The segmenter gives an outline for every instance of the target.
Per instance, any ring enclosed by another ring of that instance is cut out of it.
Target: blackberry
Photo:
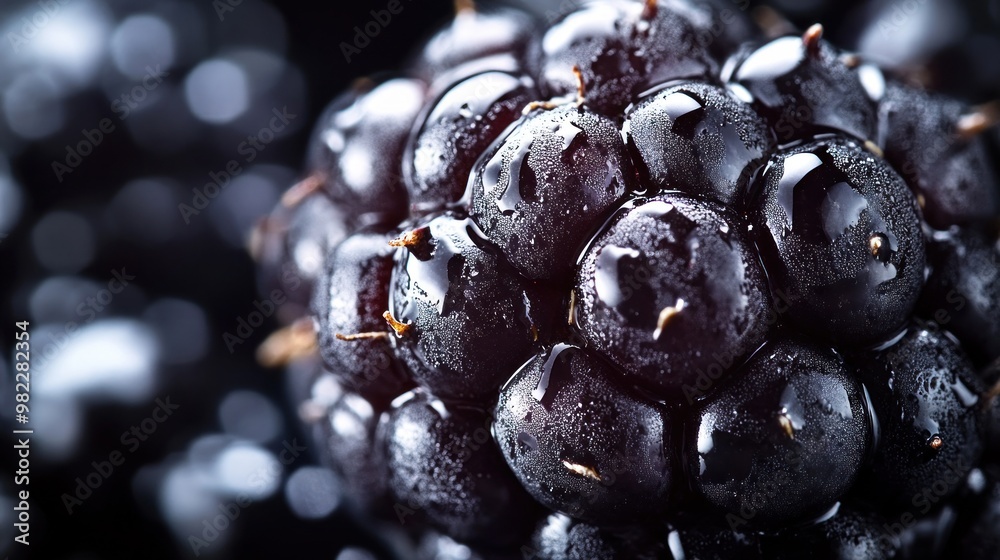
[[[327,259],[327,270],[315,292],[312,312],[318,320],[318,340],[321,354],[327,367],[352,387],[373,400],[388,402],[412,386],[412,382],[393,353],[389,336],[390,331],[379,309],[388,309],[390,280],[393,268],[393,249],[388,243],[393,235],[374,231],[360,231],[345,240],[334,249]]]
[[[468,177],[478,157],[509,125],[520,117],[522,108],[536,97],[531,81],[506,72],[492,71],[478,74],[456,83],[435,102],[422,127],[411,141],[405,160],[412,163],[403,168],[409,175],[410,203],[418,210],[432,210],[443,201],[447,203],[457,203],[465,193]]]
[[[484,410],[460,406],[450,406],[423,393],[412,393],[398,399],[385,426],[386,449],[390,483],[395,495],[402,501],[395,506],[397,515],[423,517],[457,539],[499,545],[522,542],[533,521],[530,499],[508,469],[490,436],[489,429],[490,418]],[[494,527],[505,527],[503,532],[494,531]]]
[[[459,5],[459,15],[416,55],[408,76],[373,83],[334,102],[316,127],[304,182],[290,190],[260,244],[262,286],[275,286],[282,266],[301,273],[312,300],[311,317],[292,305],[274,344],[293,346],[280,357],[309,352],[312,328],[323,366],[306,398],[301,370],[291,385],[326,461],[342,480],[358,511],[401,526],[402,557],[444,559],[796,558],[806,550],[820,559],[986,557],[996,550],[995,471],[1000,453],[1000,268],[994,146],[976,135],[997,120],[989,113],[910,86],[822,39],[822,27],[779,37],[767,26],[768,43],[725,3],[682,0],[590,0],[547,25],[517,10]],[[308,270],[296,257],[311,247],[325,262]]]
[[[549,560],[614,560],[620,558],[633,558],[637,560],[652,560],[662,558],[667,554],[664,542],[651,536],[651,532],[639,528],[620,531],[606,529],[580,522],[560,514],[553,514],[540,524],[533,537],[531,546],[521,550],[531,555],[527,558],[537,558]]]
[[[406,364],[414,377],[443,396],[474,398],[493,392],[524,361],[534,353],[537,329],[528,312],[531,305],[522,279],[510,267],[499,252],[469,219],[447,214],[433,218],[400,238],[390,285],[389,310],[384,314],[395,332],[393,340],[399,356]]]
[[[718,62],[698,44],[700,28],[690,17],[691,12],[674,6],[685,4],[652,0],[641,2],[625,0],[598,0],[585,3],[582,8],[569,14],[546,32],[542,40],[541,84],[551,95],[564,95],[576,91],[577,80],[572,70],[575,64],[588,78],[588,105],[599,112],[609,114],[619,113],[644,91],[669,80],[687,78],[708,78],[717,72]]]
[[[884,532],[886,520],[876,513],[851,510],[844,508],[827,520],[808,528],[790,531],[777,538],[766,539],[764,546],[768,557],[778,560],[800,558],[803,550],[809,550],[813,557],[823,560],[885,560],[903,557],[903,544],[900,538]]]
[[[426,87],[424,83],[414,79],[396,78],[384,82],[365,92],[357,90],[349,92],[332,102],[321,117],[312,139],[308,166],[314,181],[322,186],[332,199],[351,213],[369,213],[386,222],[397,221],[406,215],[408,203],[400,169],[395,163],[401,160],[411,125],[423,104]]]

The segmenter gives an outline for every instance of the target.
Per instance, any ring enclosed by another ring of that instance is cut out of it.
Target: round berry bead
[[[624,372],[629,383],[641,385],[670,400],[690,402],[701,394],[699,378],[709,375],[716,379],[764,342],[772,316],[765,280],[752,246],[741,237],[744,227],[720,205],[670,193],[624,205],[584,253],[573,293],[570,318],[593,348],[604,354]]]
[[[448,535],[459,540],[501,546],[525,541],[537,519],[533,503],[509,471],[491,436],[491,418],[481,409],[457,405],[447,405],[424,392],[408,393],[397,400],[384,429],[389,470],[389,484],[404,510],[396,510],[424,517]]]
[[[472,216],[488,236],[499,245],[513,266],[529,279],[554,279],[568,275],[582,246],[612,208],[635,185],[629,157],[617,126],[609,119],[569,104],[549,110],[535,111],[517,124],[492,152],[482,159],[472,186]]]
[[[927,244],[928,263],[931,269],[917,311],[922,318],[935,322],[955,335],[962,341],[964,349],[976,365],[985,365],[1000,356],[1000,239],[993,241],[987,236],[972,230],[960,230],[953,228],[947,232],[935,232]]]
[[[530,67],[528,55],[535,52],[535,36],[538,31],[537,24],[532,17],[523,11],[503,8],[494,9],[472,6],[472,2],[467,2],[468,6],[460,6],[453,20],[430,39],[424,47],[416,62],[417,73],[431,82],[444,74],[453,73],[460,66],[485,60],[501,68],[506,66],[506,59],[526,70]]]
[[[389,303],[389,285],[394,265],[393,259],[394,249],[388,244],[393,235],[373,230],[357,232],[336,247],[328,257],[325,271],[314,293],[312,308],[318,324],[318,342],[321,356],[329,370],[343,379],[347,385],[369,398],[388,402],[412,387],[413,383],[394,356],[390,340],[390,330],[382,316]]]
[[[984,140],[981,136],[970,137],[959,134],[959,124],[966,109],[961,103],[890,81],[879,109],[880,135],[886,157],[918,196],[925,219],[934,228],[945,229],[952,225],[971,225],[992,221],[1000,212],[1000,184]]]
[[[958,344],[946,334],[914,326],[892,346],[861,362],[861,377],[869,391],[879,424],[880,440],[864,482],[868,495],[880,497],[882,503],[893,504],[903,508],[927,508],[921,502],[928,499],[926,492],[939,501],[955,493],[968,473],[978,462],[983,450],[981,418],[981,385]]]
[[[899,536],[886,531],[889,522],[877,513],[863,511],[841,507],[835,515],[820,523],[779,533],[774,537],[763,539],[767,558],[777,560],[791,560],[801,558],[804,550],[810,550],[810,557],[819,560],[883,560],[904,558],[902,542]]]
[[[424,221],[401,238],[391,282],[388,319],[392,322],[395,333],[392,338],[399,356],[409,368],[415,378],[439,396],[448,398],[477,399],[495,394],[501,384],[535,353],[539,326],[532,321],[531,313],[539,313],[551,303],[529,301],[523,281],[470,219],[445,214]]]
[[[523,108],[537,97],[530,79],[503,72],[493,71],[475,75],[459,82],[437,99],[428,112],[419,131],[412,139],[404,159],[411,206],[421,212],[438,209],[457,203],[465,193],[470,174],[476,161],[510,124],[519,119]]]
[[[597,524],[621,524],[666,511],[673,477],[671,461],[670,423],[663,409],[614,384],[620,375],[596,355],[575,346],[560,344],[539,354],[516,373],[501,391],[494,430],[497,441],[506,460],[521,483],[536,500],[551,509]]]
[[[717,74],[717,64],[707,49],[698,43],[700,29],[690,18],[691,12],[678,2],[614,0],[599,0],[586,3],[582,8],[569,14],[547,31],[542,40],[542,57],[541,82],[546,92],[556,97],[577,91],[577,78],[572,69],[577,66],[587,82],[587,104],[596,111],[608,115],[617,115],[643,92],[666,81],[687,78],[705,78]]]
[[[710,84],[690,83],[665,89],[640,102],[627,113],[623,131],[640,176],[648,188],[659,190],[678,190],[715,199],[733,207],[746,192],[751,174],[764,163],[774,144],[773,134],[765,122],[747,105],[722,88]]]
[[[725,513],[727,522],[738,529],[776,527],[817,518],[827,513],[853,485],[872,443],[872,429],[862,388],[835,353],[800,342],[782,339],[758,351],[737,378],[724,385],[698,413],[689,433],[686,455],[695,490],[711,505]]]
[[[616,560],[626,558],[638,560],[657,560],[671,557],[663,541],[657,538],[656,530],[638,526],[619,529],[603,528],[578,521],[561,514],[552,514],[541,523],[533,536],[530,551],[533,556],[528,557],[540,560]]]
[[[310,295],[315,285],[322,277],[327,253],[349,235],[353,227],[352,220],[327,197],[319,195],[307,197],[292,209],[280,204],[268,217],[262,219],[251,234],[250,249],[257,263],[258,271],[258,293],[270,298],[274,290],[281,290],[287,298],[287,302],[279,307],[277,318],[284,323],[290,323],[302,316],[309,305]]]
[[[883,341],[900,331],[913,310],[924,281],[925,250],[920,215],[914,197],[896,173],[884,161],[852,142],[838,138],[828,138],[787,150],[773,156],[760,177],[753,184],[747,211],[775,301],[783,301],[784,317],[811,334],[842,344],[869,344]]]
[[[722,74],[732,90],[768,119],[777,134],[778,142],[784,144],[822,132],[838,131],[848,133],[862,141],[876,138],[876,101],[885,89],[884,79],[878,69],[870,65],[854,66],[839,52],[821,38],[822,28],[814,25],[803,35],[777,38],[754,50],[748,49],[741,51],[728,62]]]
[[[400,163],[411,128],[425,101],[425,85],[418,80],[398,78],[386,81],[366,92],[352,91],[333,101],[320,118],[311,140],[307,165],[311,173],[323,182],[323,187],[332,199],[351,214],[372,213],[381,221],[394,225],[408,213],[408,201],[401,174]]]
[[[327,372],[318,377],[313,386],[311,398],[300,407],[301,416],[315,420],[312,426],[313,439],[319,444],[319,456],[344,482],[343,486],[348,497],[354,504],[374,513],[391,515],[386,458],[377,435],[379,421],[386,409],[383,405],[374,405],[360,395],[345,388],[335,376]]]

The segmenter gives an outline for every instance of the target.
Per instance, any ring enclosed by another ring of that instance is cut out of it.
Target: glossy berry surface
[[[411,142],[407,159],[413,165],[408,167],[410,204],[421,211],[439,209],[441,202],[457,203],[465,193],[469,175],[480,154],[488,148],[512,122],[520,118],[522,109],[537,97],[531,81],[508,73],[493,71],[474,75],[456,84],[433,103],[421,129]]]
[[[511,263],[523,274],[532,279],[546,279],[565,274],[575,262],[578,251],[614,204],[635,187],[630,162],[619,131],[612,121],[583,108],[569,104],[550,110],[536,111],[527,116],[499,145],[494,153],[483,159],[472,186],[472,215],[484,232],[500,246]]]
[[[642,530],[610,530],[580,522],[559,514],[553,514],[540,524],[534,535],[528,552],[546,560],[612,560],[620,558],[633,558],[637,560],[652,560],[662,558],[667,554],[665,544]]]
[[[344,482],[348,498],[356,504],[384,515],[388,510],[388,489],[385,457],[376,441],[377,425],[386,408],[378,409],[362,396],[343,387],[342,383],[332,373],[324,372],[313,384],[310,398],[299,411],[315,419],[312,430],[314,439],[322,443],[320,459],[334,470]]]
[[[432,219],[412,230],[415,240],[411,246],[398,248],[390,286],[389,312],[394,319],[402,324],[393,336],[395,347],[415,378],[443,396],[470,398],[496,391],[496,387],[533,354],[535,337],[523,281],[505,262],[497,249],[491,246],[472,221],[447,214]]]
[[[884,528],[888,523],[885,518],[875,513],[868,513],[841,507],[831,518],[811,527],[790,531],[775,539],[765,539],[764,547],[768,558],[782,560],[800,558],[803,550],[810,550],[810,556],[822,560],[878,560],[903,558],[903,545],[900,538],[886,532]]]
[[[873,362],[862,369],[862,377],[869,391],[880,425],[880,443],[871,463],[868,484],[878,495],[926,510],[930,505],[955,492],[965,476],[978,461],[982,451],[980,418],[981,388],[973,370],[957,344],[944,333],[914,327],[898,342],[875,356]]]
[[[389,337],[389,330],[379,309],[388,309],[389,294],[388,289],[393,267],[393,249],[388,243],[393,235],[374,231],[362,231],[354,234],[337,246],[327,260],[328,268],[315,292],[313,311],[319,322],[319,343],[321,355],[328,369],[341,377],[351,387],[372,398],[388,402],[413,385],[393,353]]]
[[[919,211],[913,196],[896,173],[885,163],[853,142],[838,139],[814,142],[775,155],[754,185],[748,211],[774,298],[788,303],[788,318],[800,327],[831,340],[847,343],[875,343],[890,337],[903,326],[913,309],[923,284],[925,250]]]
[[[726,0],[596,0],[537,7],[541,14],[459,0],[455,19],[431,37],[400,78],[368,85],[334,103],[317,126],[307,179],[285,197],[284,228],[293,212],[314,215],[291,236],[269,235],[263,276],[274,285],[276,263],[293,263],[320,246],[323,265],[302,278],[312,296],[317,348],[326,368],[307,396],[299,379],[293,393],[326,462],[350,490],[357,515],[379,518],[396,557],[440,560],[747,559],[927,559],[996,556],[989,497],[1000,455],[1000,271],[995,140],[987,130],[1000,119],[995,103],[971,107],[909,84],[921,74],[899,65],[890,71],[827,42],[819,25],[797,30],[773,11]],[[790,20],[802,24],[807,6]]]
[[[585,520],[618,523],[665,511],[669,505],[669,492],[673,481],[670,448],[671,424],[664,410],[616,385],[617,372],[587,351],[570,345],[558,345],[534,357],[501,390],[494,432],[506,460],[524,487],[539,501],[550,508]]]
[[[745,194],[752,173],[760,167],[774,145],[773,133],[750,107],[720,87],[696,83],[670,87],[640,102],[627,114],[624,131],[645,188],[649,190],[678,190],[711,198],[732,206]]]
[[[975,231],[956,231],[935,233],[928,243],[928,258],[932,271],[921,299],[918,311],[921,317],[935,322],[961,339],[966,351],[976,364],[984,365],[1000,357],[1000,239],[991,244],[991,238]]]
[[[523,537],[519,532],[529,530],[534,520],[530,514],[530,499],[507,468],[489,433],[489,416],[482,410],[457,406],[448,406],[436,399],[422,394],[414,394],[396,405],[384,427],[390,483],[397,497],[404,501],[404,514],[424,516],[441,529],[461,539],[502,544]]]
[[[331,104],[320,118],[314,132],[308,167],[323,183],[324,188],[331,198],[353,212],[371,212],[386,220],[397,220],[406,215],[408,205],[400,167],[393,163],[401,160],[412,122],[422,108],[426,85],[414,79],[397,78],[385,82],[366,92],[349,92]]]
[[[696,489],[714,506],[726,511],[726,518],[734,528],[759,527],[817,518],[827,513],[855,481],[872,441],[872,428],[861,387],[836,354],[793,341],[780,341],[764,348],[753,357],[739,379],[722,388],[716,399],[699,412],[697,422],[691,426],[691,448],[687,452]]]
[[[699,30],[684,11],[676,9],[673,2],[639,2],[624,0],[599,0],[586,3],[580,10],[571,13],[548,30],[542,40],[542,84],[551,95],[563,95],[575,92],[577,82],[571,68],[576,64],[588,78],[588,105],[598,112],[611,114],[620,112],[645,90],[669,80],[687,78],[706,78],[717,71],[717,63],[708,52],[697,45]]]
[[[992,163],[983,137],[963,137],[958,127],[967,108],[959,102],[890,82],[879,108],[882,141],[886,159],[893,164],[912,189],[923,201],[923,212],[928,224],[939,229],[945,229],[952,225],[969,225],[988,221],[996,216],[1000,207],[1000,185],[997,180],[995,159]]]
[[[500,8],[483,10],[473,6],[472,2],[458,2],[459,8],[453,21],[431,37],[418,57],[417,64],[418,73],[430,80],[461,70],[462,65],[471,65],[482,68],[477,62],[486,61],[488,65],[504,68],[513,65],[513,70],[525,70],[524,66],[530,63],[528,56],[532,50],[537,30],[535,21],[522,11]]]
[[[884,89],[884,80],[874,67],[851,68],[837,50],[821,38],[822,28],[812,27],[802,36],[780,37],[754,50],[740,53],[730,62],[726,72],[730,86],[742,97],[770,121],[782,144],[820,132],[845,132],[862,141],[874,138],[876,131],[876,101]],[[876,74],[869,77],[867,68]]]
[[[585,338],[627,373],[629,382],[643,385],[672,400],[680,400],[693,392],[699,375],[713,368],[727,369],[738,359],[757,349],[766,336],[770,305],[764,278],[752,249],[739,234],[743,226],[718,205],[675,194],[666,194],[623,208],[605,231],[597,235],[584,255],[574,289],[576,304],[572,318]]]

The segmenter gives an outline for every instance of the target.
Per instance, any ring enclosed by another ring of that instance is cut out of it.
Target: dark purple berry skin
[[[425,100],[425,84],[416,80],[400,78],[386,81],[366,93],[350,92],[331,103],[319,120],[313,135],[308,161],[309,170],[323,178],[325,190],[333,200],[350,213],[373,213],[386,223],[394,224],[407,214],[408,203],[399,165],[412,126]]]
[[[924,279],[925,248],[916,201],[901,179],[886,163],[850,141],[832,138],[810,143],[775,155],[752,187],[748,213],[774,298],[787,303],[787,317],[797,326],[817,336],[843,344],[869,344],[881,342],[901,330],[916,304]]]
[[[377,427],[385,408],[375,406],[358,394],[344,388],[336,377],[327,372],[320,376],[314,384],[312,397],[304,406],[303,413],[312,414],[310,408],[325,407],[325,411],[312,427],[315,441],[319,442],[321,459],[344,481],[344,488],[347,495],[356,505],[384,514],[390,512],[387,481],[388,475],[385,456],[377,439]]]
[[[665,543],[654,531],[645,531],[640,527],[627,528],[622,530],[605,529],[578,521],[557,513],[551,515],[540,524],[533,537],[531,544],[524,557],[536,560],[618,560],[626,558],[636,560],[657,560],[673,558],[666,549]]]
[[[955,130],[965,108],[963,104],[913,88],[890,82],[880,106],[881,140],[886,158],[924,202],[922,208],[925,219],[933,228],[946,229],[952,225],[971,225],[990,221],[1000,213],[1000,189],[995,168],[991,161],[983,138],[963,139]]]
[[[535,353],[535,337],[528,311],[532,304],[527,298],[523,281],[504,261],[502,256],[486,239],[472,221],[444,214],[417,227],[424,239],[412,247],[398,249],[391,283],[389,308],[394,318],[410,327],[408,332],[393,337],[397,352],[417,380],[442,397],[472,399],[495,395],[501,384]]]
[[[418,74],[431,81],[468,63],[509,59],[526,71],[530,65],[526,55],[533,52],[537,25],[529,15],[521,11],[506,9],[492,9],[476,6],[475,9],[460,9],[449,25],[437,32],[426,44],[417,62]],[[498,69],[506,63],[497,63]]]
[[[585,339],[625,372],[627,382],[642,385],[671,401],[692,400],[698,377],[721,366],[725,370],[760,346],[766,337],[771,310],[765,280],[751,246],[742,239],[742,227],[719,205],[672,193],[621,208],[608,228],[598,235],[585,253],[575,285],[575,321]]]
[[[621,525],[645,516],[666,511],[673,477],[670,423],[663,409],[615,385],[619,374],[594,354],[574,346],[560,344],[536,356],[514,375],[501,391],[494,430],[501,451],[520,482],[535,499],[551,509],[592,523]]]
[[[499,245],[513,266],[529,279],[552,279],[566,276],[574,264],[579,250],[610,209],[628,192],[634,190],[634,178],[624,144],[617,126],[608,119],[572,105],[565,105],[554,109],[536,111],[514,128],[495,150],[482,159],[472,186],[472,215],[488,236]]]
[[[1000,239],[992,243],[990,238],[977,232],[953,230],[946,232],[935,232],[927,244],[928,262],[931,268],[918,308],[919,317],[935,322],[957,336],[962,342],[965,350],[976,365],[985,365],[1000,356]]]
[[[814,519],[828,512],[855,481],[872,441],[872,432],[862,388],[835,353],[795,341],[781,340],[760,350],[732,382],[722,387],[689,428],[688,469],[696,490],[709,504],[722,511],[729,525],[736,530],[783,525]]]
[[[836,50],[825,41],[810,43],[799,36],[777,38],[755,50],[738,53],[727,65],[723,75],[734,91],[769,121],[777,134],[779,143],[786,144],[797,139],[806,139],[815,133],[837,131],[849,133],[861,141],[874,139],[876,132],[876,98],[884,89],[884,79],[875,67],[849,68]]]
[[[714,199],[728,205],[734,205],[745,193],[751,175],[770,153],[774,143],[773,134],[762,119],[750,108],[724,89],[713,85],[693,83],[668,88],[646,99],[628,112],[623,129],[639,173],[648,188],[659,190],[677,190]]]
[[[394,250],[388,243],[393,235],[371,231],[357,232],[337,246],[329,255],[324,273],[314,294],[313,310],[318,322],[318,342],[321,355],[328,369],[342,378],[349,387],[374,400],[388,402],[414,385],[394,356],[389,337],[390,332],[382,315],[389,305],[389,284],[394,264],[393,260]],[[383,338],[362,338],[355,340],[340,340],[336,335],[354,335],[384,333]]]
[[[680,0],[661,1],[660,4],[667,6],[692,23],[697,30],[697,38],[695,44],[709,52],[715,60],[723,62],[742,44],[759,39],[760,32],[758,26],[748,15],[746,9],[749,5],[741,0],[710,0],[702,1]]]
[[[717,64],[706,49],[698,44],[700,29],[689,19],[690,13],[686,7],[679,8],[672,2],[657,2],[655,12],[650,14],[643,2],[624,0],[600,0],[586,3],[580,10],[571,13],[548,30],[542,41],[543,60],[541,74],[542,86],[552,97],[576,92],[577,80],[572,70],[575,64],[581,71],[587,86],[587,104],[597,112],[609,115],[618,114],[643,92],[666,81],[687,78],[704,78],[717,74]]]
[[[411,142],[404,160],[411,163],[403,169],[409,174],[407,183],[411,206],[421,212],[438,209],[459,202],[466,190],[469,176],[478,158],[512,122],[520,118],[522,109],[537,97],[531,79],[494,71],[475,75],[456,84],[446,92],[431,106],[422,126]]]
[[[953,552],[953,557],[971,560],[995,560],[997,553],[1000,548],[1000,501],[1000,474],[994,470],[990,478],[988,490],[985,497],[985,502],[976,508],[974,519],[968,522],[957,545],[958,550]]]
[[[480,409],[455,405],[448,406],[431,396],[420,392],[401,396],[384,427],[391,488],[408,515],[417,514],[457,539],[501,546],[524,542],[536,520],[534,504],[512,475],[490,436],[491,418]]]
[[[870,496],[879,496],[881,504],[894,504],[924,514],[935,503],[954,493],[981,456],[983,449],[981,430],[981,386],[957,343],[944,334],[914,326],[894,345],[862,362],[861,377],[869,391],[879,424],[880,440],[864,482]]]
[[[723,528],[698,520],[680,520],[666,538],[672,555],[671,559],[724,560],[736,559],[745,560],[758,560],[763,558],[760,548],[759,538],[754,533],[739,533],[727,527]]]
[[[859,511],[842,507],[833,517],[819,524],[783,532],[774,537],[764,539],[764,547],[768,559],[779,560],[796,560],[802,558],[803,551],[809,550],[809,557],[818,560],[886,560],[903,558],[902,543],[899,537],[885,531],[888,521],[876,513]]]
[[[316,282],[321,278],[327,253],[348,236],[353,225],[346,215],[325,196],[309,196],[292,210],[280,204],[267,218],[263,219],[255,233],[259,237],[253,240],[255,257],[259,268],[258,289],[260,294],[274,300],[274,290],[280,290],[288,301],[279,308],[278,317],[281,322],[288,323],[301,316],[309,304],[310,295]]]

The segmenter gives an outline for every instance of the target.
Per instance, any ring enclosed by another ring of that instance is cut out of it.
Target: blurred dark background
[[[239,345],[225,342],[261,300],[246,245],[253,226],[298,178],[313,122],[326,104],[357,77],[401,67],[414,48],[453,14],[448,1],[402,0],[404,8],[348,63],[342,50],[385,0],[322,4],[249,0],[37,0],[3,2],[0,13],[0,333],[4,336],[0,412],[9,439],[11,427],[32,429],[29,486],[16,486],[12,475],[0,480],[0,553],[15,558],[338,557],[342,549],[385,555],[385,549],[341,504],[332,474],[315,466],[315,450],[281,453],[307,444],[288,399],[289,386],[280,370],[259,367],[253,351],[279,323],[272,316]],[[801,28],[821,20],[831,39],[975,104],[1000,97],[1000,0],[961,3],[936,0],[849,2],[776,0],[769,3]],[[20,425],[14,419],[13,368],[15,321],[30,321],[32,378],[29,423]],[[14,543],[16,491],[30,489],[30,547]],[[238,518],[203,547],[189,537],[204,538],[204,522],[239,500]],[[552,20],[582,0],[526,1],[542,18]],[[1,468],[14,472],[18,457],[8,444]]]

